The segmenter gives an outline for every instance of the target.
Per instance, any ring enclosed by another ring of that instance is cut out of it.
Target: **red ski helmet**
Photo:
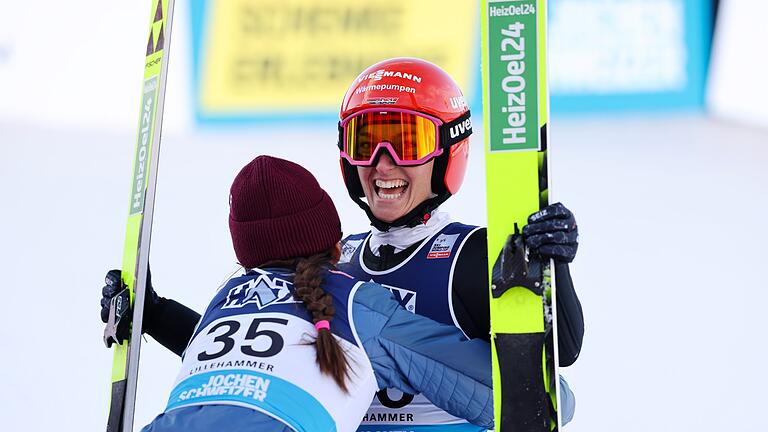
[[[443,70],[434,64],[417,58],[392,58],[375,64],[364,70],[353,82],[347,91],[340,110],[339,136],[339,149],[345,151],[345,137],[343,126],[347,120],[362,112],[395,110],[422,114],[438,120],[439,126],[436,140],[443,153],[428,160],[434,160],[431,183],[432,191],[436,196],[426,200],[409,213],[395,221],[383,222],[374,217],[369,207],[362,199],[364,193],[356,168],[344,157],[339,158],[343,177],[350,196],[368,215],[373,225],[382,231],[394,226],[413,226],[427,221],[430,212],[459,190],[465,174],[469,150],[469,136],[472,131],[469,109],[461,90],[454,80]],[[379,155],[375,155],[374,164]]]

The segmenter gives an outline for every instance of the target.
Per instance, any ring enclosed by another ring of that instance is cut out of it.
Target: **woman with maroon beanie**
[[[199,322],[184,353],[181,369],[164,412],[142,431],[310,431],[315,432],[354,431],[365,415],[376,390],[392,387],[405,392],[422,393],[440,408],[479,426],[491,428],[493,420],[489,344],[480,340],[466,340],[457,327],[439,324],[402,308],[389,291],[376,283],[359,281],[334,268],[340,256],[341,224],[332,200],[308,171],[293,162],[261,155],[244,167],[231,186],[229,224],[235,253],[246,272],[229,280],[214,297]],[[414,331],[424,337],[413,338]]]

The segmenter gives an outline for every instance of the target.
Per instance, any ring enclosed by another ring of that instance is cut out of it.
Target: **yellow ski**
[[[122,276],[126,289],[112,300],[109,319],[104,337],[107,346],[115,343],[112,377],[111,397],[107,428],[108,432],[132,432],[137,382],[144,300],[156,182],[163,108],[174,0],[152,0],[152,11],[147,46],[138,131],[131,181],[131,189],[122,268]],[[121,325],[130,325],[132,329],[129,341],[116,341],[116,328]]]
[[[496,432],[547,432],[558,429],[556,322],[554,303],[554,291],[551,262],[541,263],[530,260],[519,232],[527,222],[527,217],[548,204],[547,145],[548,98],[546,74],[546,0],[483,0],[481,4],[483,88],[485,133],[489,271],[491,275],[490,304]]]

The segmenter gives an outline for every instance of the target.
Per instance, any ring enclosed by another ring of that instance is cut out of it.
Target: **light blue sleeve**
[[[560,401],[561,419],[563,426],[570,422],[573,418],[575,411],[575,397],[568,384],[562,375],[559,376],[560,388]]]
[[[437,406],[455,416],[465,419],[469,422],[489,429],[493,427],[493,397],[491,371],[490,344],[481,340],[467,340],[459,329],[450,325],[444,325],[407,311],[394,299],[390,291],[374,283],[365,283],[357,290],[353,302],[352,312],[356,330],[371,361],[380,388],[396,388],[409,393],[421,393]]]

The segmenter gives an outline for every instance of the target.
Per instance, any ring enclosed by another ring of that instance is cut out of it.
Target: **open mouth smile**
[[[374,189],[377,196],[381,199],[389,199],[393,200],[401,197],[408,187],[409,183],[402,179],[385,180],[379,179],[374,180]]]

